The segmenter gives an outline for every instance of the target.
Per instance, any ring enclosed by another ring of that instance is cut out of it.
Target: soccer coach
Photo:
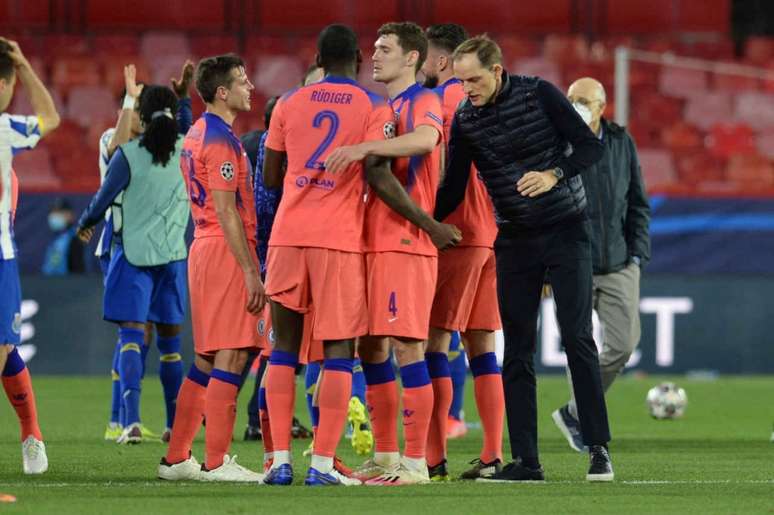
[[[543,282],[547,272],[557,304],[557,316],[572,378],[584,443],[590,448],[590,464],[587,481],[612,481],[613,471],[607,447],[610,436],[597,352],[592,336],[592,265],[589,221],[585,213],[586,197],[579,172],[601,159],[604,148],[565,97],[553,84],[535,77],[508,75],[502,67],[502,53],[497,44],[486,36],[478,36],[461,43],[452,56],[455,75],[461,81],[467,98],[458,108],[451,128],[445,181],[438,193],[435,214],[437,220],[444,220],[464,198],[471,163],[475,164],[494,204],[499,231],[495,244],[498,298],[505,339],[503,378],[512,461],[491,479],[497,481],[524,481],[545,479],[538,457],[536,383],[533,360],[536,347],[536,326]]]

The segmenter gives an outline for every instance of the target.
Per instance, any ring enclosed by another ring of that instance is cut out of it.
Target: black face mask
[[[426,76],[423,85],[426,88],[432,89],[438,86],[438,78],[437,76],[431,77],[433,76]]]

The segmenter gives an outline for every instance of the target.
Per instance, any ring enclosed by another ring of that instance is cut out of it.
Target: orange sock
[[[188,376],[184,381],[179,391],[176,402],[176,410],[168,450],[165,458],[168,463],[173,464],[181,462],[189,458],[193,441],[201,426],[204,414],[206,388],[210,377],[192,366]]]
[[[341,437],[347,417],[349,399],[351,394],[353,361],[349,359],[326,359],[318,396],[319,412],[319,425],[315,434],[313,455],[334,458],[338,443]]]
[[[414,459],[425,459],[427,442],[431,416],[433,411],[433,391],[428,372],[427,364],[424,360],[419,362],[404,366],[400,369],[403,388],[403,419],[405,446],[404,456]]]
[[[474,387],[475,397],[484,435],[483,440],[483,446],[480,457],[482,462],[489,463],[496,459],[502,460],[502,444],[505,406],[502,377],[496,362],[495,353],[486,353],[470,360],[471,370],[474,376]]]
[[[375,385],[366,385],[366,401],[375,443],[375,452],[385,453],[392,452],[399,452],[397,426],[397,413],[399,406],[397,381],[393,381]]]
[[[21,441],[25,440],[31,435],[37,439],[42,441],[42,435],[38,423],[35,396],[32,386],[31,377],[28,369],[25,367],[19,372],[10,376],[3,375],[2,378],[3,387],[9,400],[17,414],[19,420],[21,432]]]
[[[450,377],[442,377],[431,379],[434,401],[428,436],[427,447],[427,461],[428,465],[433,466],[440,464],[446,458],[447,450],[447,439],[446,435],[449,410],[452,402],[453,392],[452,382]]]
[[[271,423],[274,451],[290,451],[291,433],[295,399],[295,368],[297,364],[297,357],[289,353],[275,350],[272,353],[267,370],[266,390],[269,418]]]
[[[259,391],[259,411],[260,425],[264,450],[264,453],[272,453],[274,449],[271,428],[266,397],[266,391],[265,387],[261,387]]]
[[[211,378],[207,388],[205,400],[205,415],[206,419],[205,438],[206,461],[204,466],[209,470],[216,469],[223,464],[224,455],[228,453],[233,434],[233,429],[236,416],[236,399],[241,378],[239,374],[229,372],[217,369],[212,369]]]

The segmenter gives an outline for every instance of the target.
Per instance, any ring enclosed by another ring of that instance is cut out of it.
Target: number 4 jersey
[[[284,95],[278,102],[273,112],[266,147],[275,151],[287,153],[287,169],[283,186],[283,194],[275,220],[269,246],[315,247],[362,253],[365,209],[364,199],[366,183],[362,161],[353,163],[343,171],[332,175],[324,169],[324,161],[335,148],[386,138],[394,133],[393,112],[382,98],[368,91],[351,79],[335,76],[328,76],[320,82],[296,89]]]
[[[256,218],[249,164],[239,139],[233,133],[230,125],[217,115],[206,112],[189,130],[185,138],[180,161],[181,171],[186,182],[191,205],[191,212],[195,227],[194,238],[214,237],[223,237],[224,233],[218,221],[212,196],[212,190],[235,192],[237,209],[244,227],[246,238],[250,241],[255,241]]]

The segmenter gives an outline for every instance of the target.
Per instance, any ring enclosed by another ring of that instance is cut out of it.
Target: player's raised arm
[[[125,94],[115,131],[111,140],[108,144],[107,149],[108,157],[111,157],[115,151],[119,146],[128,142],[132,136],[132,126],[136,117],[135,110],[143,85],[136,82],[136,68],[134,64],[124,65]]]
[[[27,93],[34,112],[39,119],[40,127],[40,135],[43,137],[58,127],[60,123],[60,117],[50,94],[42,82],[34,71],[31,65],[22,52],[17,42],[0,37],[0,41],[9,45],[11,49],[8,53],[16,68],[16,72],[19,80]]]

